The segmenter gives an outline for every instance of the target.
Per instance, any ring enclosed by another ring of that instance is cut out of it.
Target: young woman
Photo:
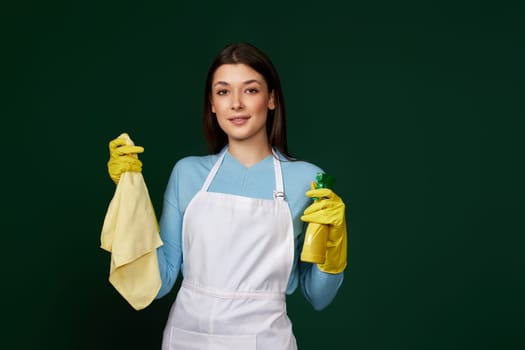
[[[343,271],[346,266],[346,241],[345,208],[341,199],[329,189],[312,189],[312,182],[321,169],[313,164],[293,159],[287,149],[284,101],[279,78],[269,58],[257,48],[247,43],[227,45],[212,62],[205,84],[203,124],[211,155],[182,158],[176,163],[165,192],[163,209],[160,221],[160,233],[163,244],[157,251],[162,286],[156,298],[164,296],[171,290],[181,270],[183,280],[164,332],[163,349],[297,349],[290,321],[286,313],[285,296],[294,292],[299,285],[304,295],[316,310],[323,309],[333,300],[343,280]],[[326,226],[329,232],[325,264],[313,264],[299,261],[308,222]],[[109,174],[116,182],[123,171],[140,171],[140,162],[129,154],[142,151],[140,147],[130,147],[114,140]]]

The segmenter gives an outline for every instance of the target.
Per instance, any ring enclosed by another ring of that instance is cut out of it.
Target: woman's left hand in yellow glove
[[[330,189],[324,188],[319,189],[313,189],[305,193],[308,197],[316,199],[304,212],[301,221],[323,225],[327,225],[329,230],[326,248],[326,259],[324,264],[318,264],[319,270],[330,273],[338,273],[343,271],[347,264],[347,234],[345,212],[345,205],[341,198]]]

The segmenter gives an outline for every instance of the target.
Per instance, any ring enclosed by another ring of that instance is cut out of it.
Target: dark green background
[[[200,125],[203,78],[214,55],[228,42],[251,41],[269,54],[280,72],[287,104],[290,149],[294,155],[318,164],[337,178],[336,190],[348,204],[349,232],[349,266],[343,286],[334,302],[323,312],[313,312],[299,292],[289,298],[289,310],[300,349],[338,348],[353,349],[525,349],[525,210],[523,181],[525,49],[524,7],[517,1],[298,1],[226,1],[153,1],[141,3],[125,1],[16,1],[0,10],[2,35],[1,112],[2,120],[2,174],[4,181],[2,303],[5,349],[158,349],[168,311],[176,292],[136,313],[108,283],[109,254],[99,248],[100,229],[115,187],[106,174],[107,142],[126,130],[145,150],[143,172],[156,208],[160,213],[163,193],[172,165],[183,156],[206,153]]]

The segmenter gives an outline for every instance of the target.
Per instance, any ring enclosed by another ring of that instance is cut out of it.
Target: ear
[[[276,108],[274,91],[273,89],[270,93],[268,103],[268,109],[270,110],[274,110]]]

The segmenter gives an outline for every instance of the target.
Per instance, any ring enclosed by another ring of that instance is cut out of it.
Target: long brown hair
[[[212,79],[215,72],[222,64],[244,64],[252,68],[265,78],[269,91],[274,93],[275,110],[268,110],[266,129],[270,146],[277,148],[286,158],[291,159],[288,149],[286,130],[285,110],[283,94],[278,74],[273,64],[267,55],[251,44],[247,43],[236,43],[225,46],[214,59],[208,71],[205,84],[203,112],[203,127],[209,150],[214,153],[218,153],[228,142],[227,136],[220,127],[213,112],[210,99]]]

